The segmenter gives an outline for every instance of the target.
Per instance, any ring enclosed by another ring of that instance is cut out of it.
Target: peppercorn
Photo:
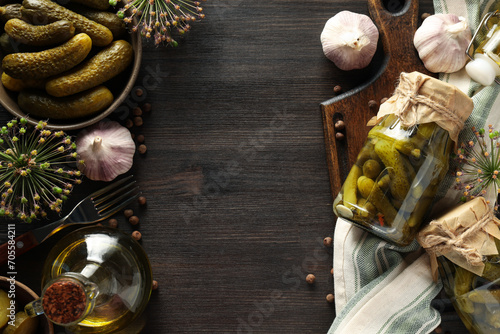
[[[311,285],[314,284],[315,280],[315,275],[311,274],[308,274],[306,277],[306,282]]]
[[[344,129],[345,128],[345,124],[344,121],[340,120],[336,121],[336,122],[334,126],[336,130],[340,130],[339,131]]]
[[[345,136],[344,135],[343,133],[339,132],[338,131],[335,135],[336,139],[339,140],[343,140]]]
[[[142,107],[143,112],[147,113],[151,111],[152,107],[151,109],[151,104],[149,103],[145,103]]]
[[[158,282],[155,280],[153,280],[152,283],[152,290],[157,290],[158,288]]]
[[[135,107],[132,111],[133,115],[136,116],[141,116],[142,114],[143,113],[141,108],[139,107]]]
[[[136,96],[141,97],[143,94],[143,90],[141,88],[137,88],[135,91]]]
[[[127,119],[125,123],[125,126],[128,128],[132,128],[134,124],[132,120],[131,119]]]
[[[369,108],[376,108],[378,105],[378,103],[374,100],[370,100],[368,103]]]
[[[117,228],[118,224],[118,223],[117,219],[111,218],[113,219],[109,219],[108,223],[109,227],[116,228]]]
[[[141,134],[139,135],[137,135],[136,140],[137,138],[137,142],[142,143],[145,141],[145,136]]]
[[[142,234],[138,231],[133,231],[131,235],[133,239],[138,241],[139,240],[142,238]]]
[[[139,222],[139,218],[136,216],[131,216],[129,219],[129,223],[133,225],[137,225]]]
[[[381,104],[385,103],[388,99],[389,98],[385,97],[381,99],[380,104]]]
[[[334,93],[338,94],[339,93],[343,90],[342,89],[340,85],[336,85],[334,88]]]
[[[139,144],[138,150],[140,154],[145,154],[147,150],[147,149],[146,145],[142,144],[140,146]]]
[[[323,241],[324,245],[324,246],[329,247],[331,247],[333,242],[333,239],[330,237],[325,237]]]
[[[332,294],[328,294],[326,297],[327,302],[332,303],[334,302],[334,295]]]
[[[146,197],[142,196],[138,197],[138,203],[143,206],[146,205],[147,202]]]
[[[129,217],[133,216],[134,213],[132,209],[125,209],[124,212],[124,214],[126,218],[131,218]]]
[[[136,116],[138,117],[134,117],[134,121],[133,121],[135,126],[139,126],[138,127],[143,125],[143,121],[142,117]]]

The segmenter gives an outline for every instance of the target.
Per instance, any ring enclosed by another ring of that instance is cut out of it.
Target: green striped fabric
[[[334,234],[334,281],[336,317],[328,333],[345,334],[361,333],[366,334],[400,334],[431,333],[441,322],[440,313],[431,307],[431,302],[442,288],[441,282],[434,283],[431,277],[429,259],[416,242],[407,247],[402,248],[391,245],[371,234],[354,226],[345,220],[338,218]],[[473,139],[473,133],[467,130],[474,126],[479,129],[490,124],[500,131],[500,85],[494,84],[488,87],[483,87],[471,80],[464,70],[451,74],[441,74],[440,79],[454,85],[473,98],[474,109],[458,139],[462,142]],[[476,29],[481,19],[486,13],[500,8],[500,0],[434,0],[435,13],[449,13],[465,17],[472,31]],[[439,193],[441,199],[435,207],[450,208],[457,205],[460,194],[452,189],[454,177],[450,174],[444,181]]]

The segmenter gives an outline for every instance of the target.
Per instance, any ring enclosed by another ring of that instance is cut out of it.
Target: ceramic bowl
[[[127,38],[132,45],[134,52],[134,59],[132,64],[124,71],[104,84],[110,89],[115,98],[113,102],[108,108],[103,111],[85,118],[74,119],[70,120],[49,120],[46,128],[53,129],[64,130],[64,131],[84,128],[101,120],[109,115],[121,105],[130,93],[135,83],[140,69],[142,58],[142,40],[138,33],[128,34]],[[8,112],[17,117],[23,117],[27,119],[30,124],[37,124],[41,119],[32,116],[28,116],[25,112],[20,109],[17,103],[17,93],[7,90],[4,86],[0,84],[0,103]],[[0,74],[2,72],[0,67]]]
[[[25,285],[20,282],[15,281],[15,298],[17,310],[18,311],[24,307],[25,305],[39,297],[35,292]],[[54,328],[51,322],[47,320],[46,316],[39,316],[39,326],[37,334],[54,334]],[[8,277],[0,276],[0,288],[9,293],[11,285],[10,280],[9,282]]]

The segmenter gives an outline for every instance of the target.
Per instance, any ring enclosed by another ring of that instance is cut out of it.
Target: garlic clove
[[[427,70],[434,73],[453,73],[463,68],[467,61],[466,50],[471,40],[472,35],[466,20],[453,14],[436,14],[430,16],[424,20],[422,24],[417,30],[414,35],[414,45],[418,52],[419,56]]]
[[[325,56],[333,62],[339,68],[343,70],[348,70],[365,68],[371,61],[376,51],[379,35],[378,29],[373,22],[368,16],[347,11],[341,11],[327,21],[321,34],[320,38]]]
[[[83,130],[78,134],[76,142],[77,148],[77,153],[84,162],[79,168],[89,179],[99,181],[111,181],[119,175],[127,172],[132,167],[135,150],[135,144],[128,129],[117,122],[104,120],[89,128]]]

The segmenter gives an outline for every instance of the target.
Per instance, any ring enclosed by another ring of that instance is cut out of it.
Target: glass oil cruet
[[[466,66],[466,70],[469,76],[475,81],[485,86],[491,85],[494,81],[500,84],[500,81],[496,77],[500,75],[500,27],[499,23],[500,14],[498,10],[497,11],[487,13],[483,18],[473,36],[466,51],[466,53],[471,60]],[[480,32],[482,26],[486,29],[486,34],[471,56],[471,51],[473,44]]]
[[[152,277],[151,268],[147,255],[137,241],[115,228],[99,226],[80,228],[61,239],[49,253],[43,268],[42,277],[42,294],[40,298],[27,305],[25,309],[28,315],[33,316],[43,314],[56,325],[65,326],[68,331],[74,333],[112,333],[128,327],[136,320],[144,310],[149,300],[152,288]]]

